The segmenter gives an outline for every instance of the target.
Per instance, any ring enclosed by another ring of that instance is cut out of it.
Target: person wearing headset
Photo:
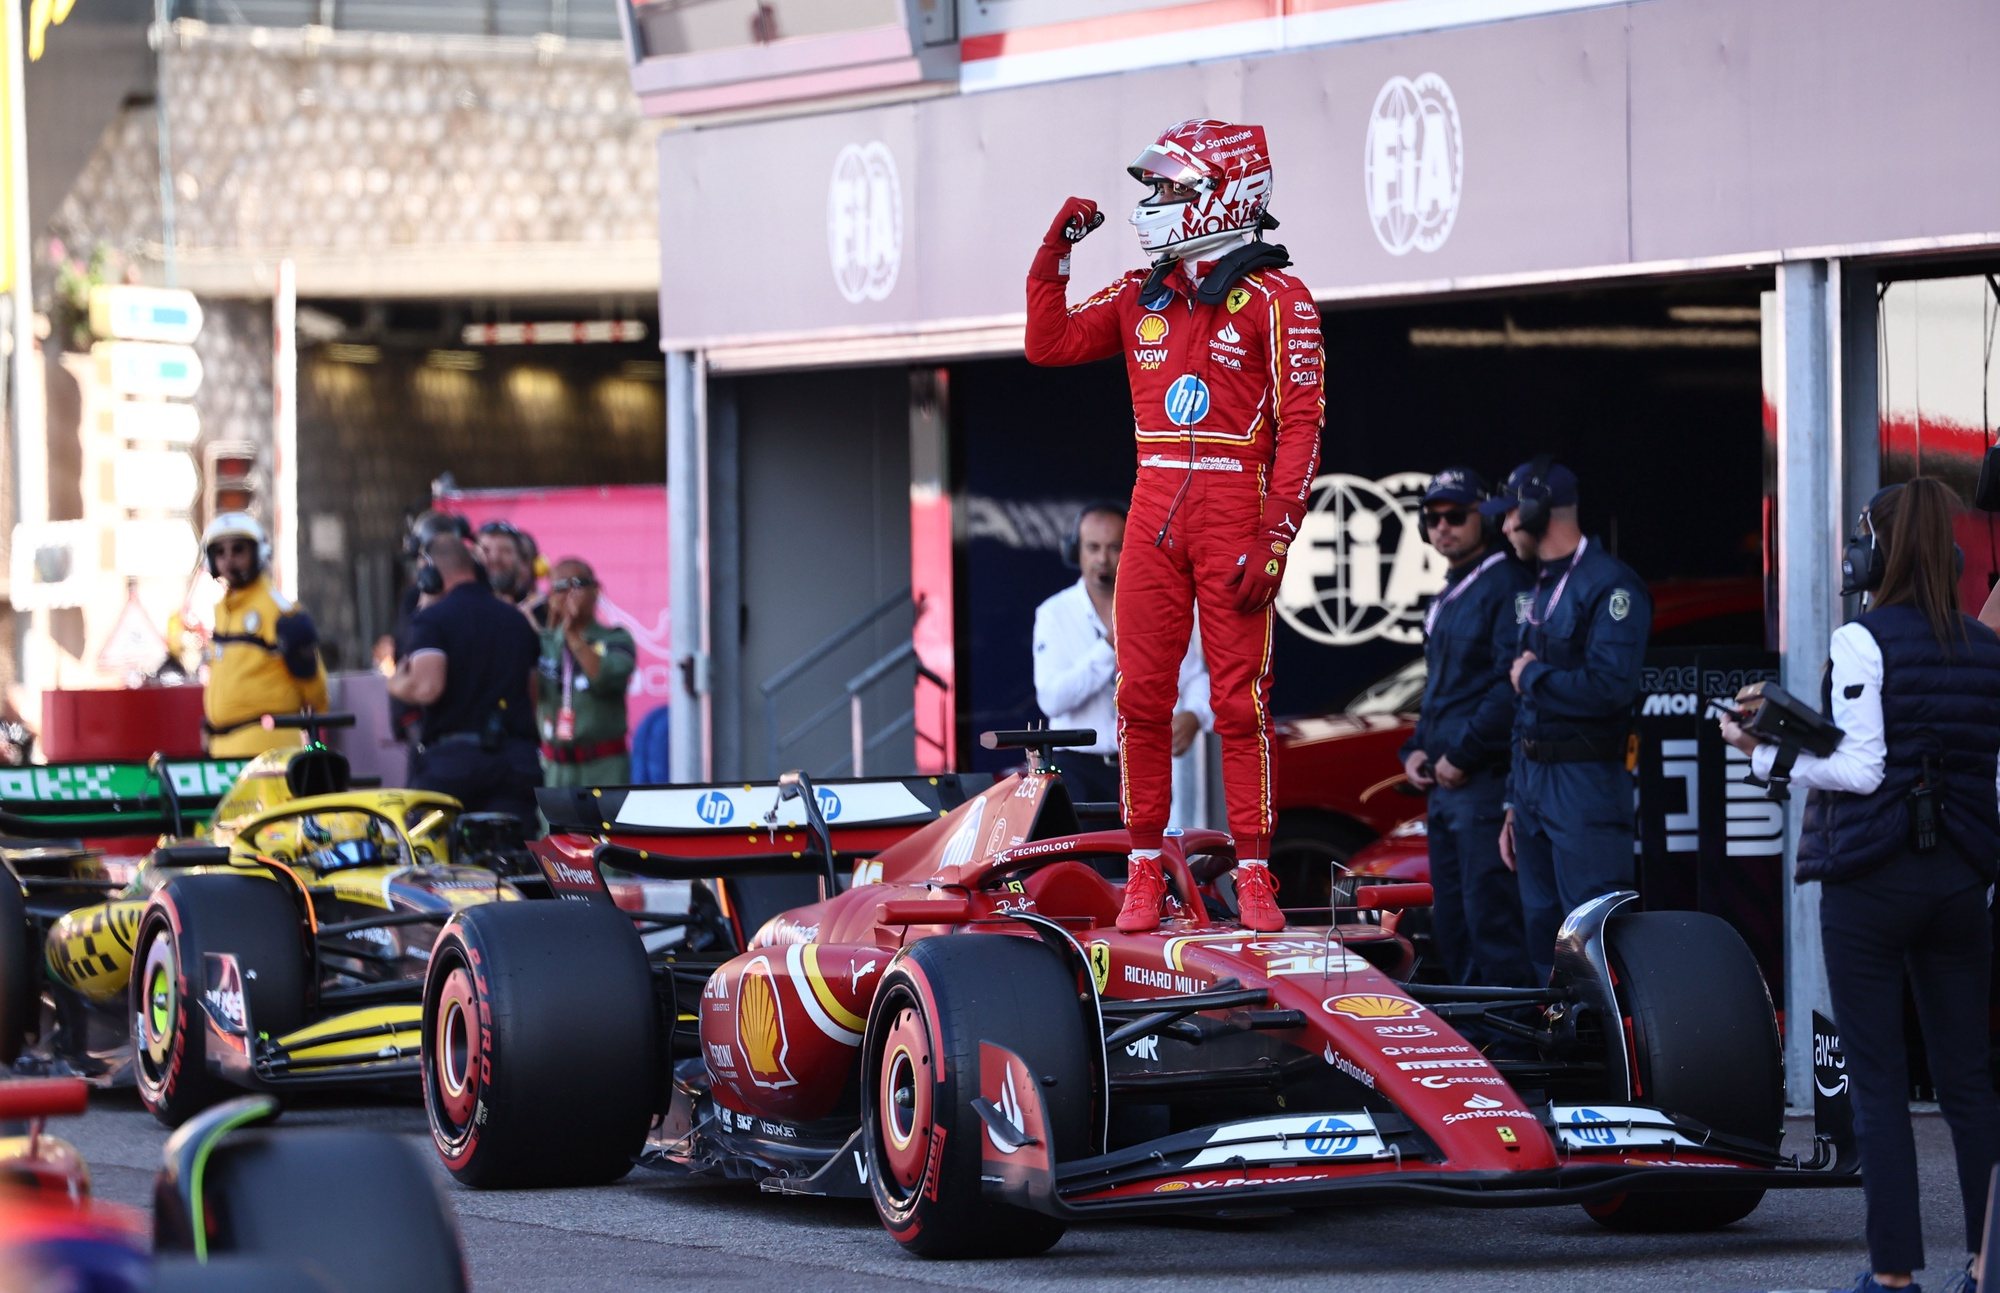
[[[1126,525],[1126,507],[1119,502],[1101,501],[1085,506],[1062,541],[1061,555],[1066,565],[1081,572],[1077,581],[1042,602],[1036,611],[1033,634],[1033,667],[1037,702],[1053,728],[1086,728],[1097,732],[1098,742],[1084,749],[1061,751],[1054,757],[1075,802],[1113,803],[1118,797],[1120,763],[1116,738],[1116,640],[1115,587]],[[1207,703],[1209,680],[1196,632],[1180,667],[1177,708],[1173,716],[1174,796],[1168,827],[1196,825],[1187,806],[1193,797],[1191,759],[1184,758],[1201,731],[1213,727]]]
[[[1852,1091],[1871,1268],[1856,1281],[1859,1293],[1913,1287],[1912,1274],[1924,1266],[1903,1020],[1904,978],[1912,989],[1940,1107],[1953,1137],[1968,1249],[1976,1260],[1945,1287],[1976,1290],[1990,1174],[2000,1155],[2000,1120],[1989,1072],[1991,930],[1988,899],[2000,843],[2000,636],[1961,611],[1952,520],[1957,501],[1939,480],[1919,477],[1880,491],[1862,513],[1843,562],[1843,593],[1869,595],[1867,611],[1833,633],[1821,704],[1845,735],[1829,757],[1798,753],[1790,780],[1808,790],[1794,879],[1821,882],[1820,919],[1829,990]],[[1750,754],[1753,776],[1769,779],[1779,753],[1725,717],[1723,739]]]
[[[1535,584],[1521,618],[1519,644],[1507,674],[1518,699],[1505,813],[1500,835],[1501,858],[1518,877],[1527,954],[1537,984],[1549,978],[1558,928],[1568,912],[1594,897],[1634,886],[1634,789],[1630,748],[1652,611],[1648,591],[1632,570],[1579,528],[1579,484],[1574,472],[1545,455],[1517,467],[1481,511],[1488,520],[1500,520],[1517,556],[1535,566]]]
[[[1127,170],[1146,190],[1130,216],[1151,268],[1132,270],[1072,307],[1066,300],[1072,249],[1104,220],[1093,201],[1071,196],[1061,205],[1028,268],[1025,356],[1034,365],[1072,365],[1123,355],[1131,390],[1137,467],[1130,521],[1142,540],[1127,551],[1117,593],[1127,631],[1117,637],[1121,807],[1130,840],[1128,878],[1117,928],[1134,933],[1157,928],[1167,888],[1158,858],[1170,815],[1172,726],[1178,673],[1199,607],[1229,820],[1238,858],[1235,879],[1240,920],[1254,931],[1279,931],[1285,922],[1267,864],[1273,827],[1273,724],[1269,707],[1275,599],[1316,478],[1324,410],[1322,332],[1314,299],[1282,247],[1265,243],[1274,166],[1263,127],[1193,118],[1170,127],[1143,149]]]
[[[1427,840],[1433,891],[1433,944],[1449,983],[1528,987],[1529,975],[1518,883],[1501,859],[1499,845],[1517,699],[1509,676],[1533,578],[1477,508],[1491,495],[1485,480],[1469,468],[1452,467],[1433,476],[1420,501],[1425,537],[1449,563],[1445,586],[1430,603],[1424,618],[1425,687],[1415,728],[1401,750],[1407,780],[1429,794]]]
[[[203,696],[206,747],[211,757],[237,758],[302,744],[305,736],[295,729],[265,730],[259,721],[264,715],[326,709],[329,690],[313,621],[305,611],[276,590],[269,575],[270,544],[260,524],[246,512],[224,512],[212,518],[201,539],[207,573],[225,584],[210,640],[208,677]]]

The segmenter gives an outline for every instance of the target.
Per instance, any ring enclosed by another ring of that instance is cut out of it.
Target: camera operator
[[[2000,637],[1959,608],[1952,524],[1955,500],[1940,481],[1922,477],[1880,491],[1862,513],[1847,553],[1843,592],[1873,592],[1868,611],[1832,634],[1822,705],[1845,735],[1827,758],[1799,753],[1790,777],[1809,789],[1795,879],[1822,882],[1820,917],[1829,988],[1852,1086],[1871,1268],[1855,1286],[1858,1291],[1905,1288],[1924,1263],[1902,1009],[1907,970],[1942,1111],[1953,1136],[1969,1252],[1980,1250],[1990,1174],[2000,1152],[2000,1120],[1988,1070],[1991,934],[1987,895],[2000,853],[2000,765]],[[1723,739],[1750,754],[1754,776],[1770,779],[1779,753],[1724,717]],[[1946,1287],[1964,1287],[1981,1274],[1975,1268]]]
[[[1432,479],[1420,500],[1426,538],[1450,564],[1446,584],[1425,613],[1426,681],[1416,727],[1401,752],[1410,784],[1429,792],[1427,834],[1431,882],[1435,890],[1433,941],[1449,983],[1526,987],[1530,982],[1518,882],[1500,857],[1499,844],[1516,701],[1509,674],[1531,577],[1477,510],[1490,494],[1485,480],[1468,468],[1447,468]]]
[[[412,618],[404,643],[405,652],[387,686],[393,699],[423,708],[411,762],[411,787],[453,795],[470,811],[506,812],[529,824],[537,820],[533,789],[542,783],[533,699],[540,644],[531,623],[517,609],[496,597],[479,576],[473,548],[454,530],[429,536],[422,551],[430,568],[439,594]]]

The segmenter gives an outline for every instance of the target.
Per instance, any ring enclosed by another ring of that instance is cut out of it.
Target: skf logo
[[[1135,325],[1135,334],[1140,341],[1148,345],[1155,345],[1164,340],[1170,330],[1169,321],[1162,315],[1150,313],[1141,318]]]
[[[1275,605],[1285,623],[1309,639],[1332,647],[1353,645],[1379,638],[1412,646],[1422,641],[1422,610],[1426,599],[1444,588],[1449,562],[1423,540],[1418,524],[1421,496],[1429,478],[1422,473],[1404,472],[1373,481],[1345,474],[1326,474],[1314,481],[1310,507],[1300,525]],[[1287,375],[1291,379],[1317,380],[1317,370]]]

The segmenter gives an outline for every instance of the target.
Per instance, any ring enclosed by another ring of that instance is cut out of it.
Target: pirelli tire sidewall
[[[143,1103],[162,1122],[172,1127],[233,1094],[232,1087],[211,1071],[206,1060],[208,1021],[201,1004],[207,954],[228,952],[238,958],[245,1004],[255,1033],[276,1038],[296,1030],[305,1022],[309,960],[304,941],[303,913],[287,889],[266,875],[176,875],[152,895],[139,924],[128,991],[128,1013],[133,1031],[135,1082]]]
[[[884,1228],[909,1252],[931,1258],[1010,1257],[1043,1253],[1062,1237],[1066,1225],[1053,1217],[984,1199],[982,1181],[984,1123],[972,1103],[980,1096],[979,1049],[985,1040],[1019,1055],[1036,1079],[1047,1114],[1052,1158],[1088,1147],[1094,1078],[1085,1029],[1077,1010],[1077,976],[1054,951],[1032,938],[957,932],[913,943],[892,962],[874,998],[865,1035],[860,1078],[863,1130],[870,1190]]]
[[[40,960],[22,889],[14,874],[0,863],[0,1065],[8,1065],[18,1058],[38,1023],[41,974]]]
[[[644,945],[627,916],[613,908],[551,900],[469,907],[447,922],[433,947],[423,996],[423,1099],[435,1149],[454,1178],[476,1188],[522,1188],[609,1183],[625,1175],[643,1146],[664,1081],[658,1011]]]

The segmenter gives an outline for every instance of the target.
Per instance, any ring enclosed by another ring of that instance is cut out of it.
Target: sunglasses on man
[[[1454,528],[1464,525],[1472,515],[1467,509],[1455,508],[1447,510],[1426,511],[1423,516],[1426,527],[1434,528],[1441,523],[1446,524]]]
[[[550,586],[552,592],[563,592],[593,588],[597,586],[597,582],[593,579],[584,577],[569,577],[552,581]]]

